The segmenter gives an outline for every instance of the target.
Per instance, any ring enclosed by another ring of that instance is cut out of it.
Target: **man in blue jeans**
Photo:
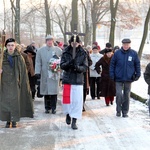
[[[128,117],[129,105],[130,95],[131,87],[131,83],[138,80],[141,74],[140,64],[140,60],[139,59],[136,51],[130,48],[131,39],[123,39],[122,41],[122,45],[121,49],[117,50],[112,58],[110,65],[110,76],[116,83],[116,102],[117,106],[116,107],[116,112],[117,110],[116,116],[120,117],[122,111],[122,117]]]

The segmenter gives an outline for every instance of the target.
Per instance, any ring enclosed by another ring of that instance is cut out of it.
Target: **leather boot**
[[[12,127],[15,128],[17,127],[16,121],[15,123],[13,120],[12,125]]]
[[[10,126],[11,122],[6,122],[5,128],[10,128]]]
[[[74,130],[78,129],[77,125],[76,124],[76,120],[78,119],[74,118],[72,120],[71,128]]]
[[[70,125],[71,123],[71,118],[68,113],[66,116],[66,124]]]

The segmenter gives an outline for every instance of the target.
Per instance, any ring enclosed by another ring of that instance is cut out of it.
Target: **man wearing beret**
[[[116,107],[116,112],[117,110],[116,116],[120,117],[122,112],[122,117],[128,117],[129,105],[130,95],[131,87],[131,83],[138,80],[141,74],[140,62],[137,52],[130,47],[131,40],[129,39],[123,39],[122,41],[122,45],[121,49],[117,50],[112,58],[110,66],[110,76],[116,83],[116,102],[117,106]]]
[[[4,55],[2,65],[2,69],[0,68],[1,77],[0,92],[0,120],[5,121],[7,121],[5,128],[9,128],[11,125],[14,129],[17,125],[16,121],[17,122],[19,121],[21,117],[28,117],[33,118],[33,107],[31,94],[31,90],[30,90],[28,78],[26,66],[22,56],[21,55],[16,48],[16,44],[15,39],[11,38],[10,38],[6,40],[5,44],[6,50],[4,51]]]
[[[54,55],[56,55],[59,57],[61,56],[62,52],[62,51],[59,47],[55,46],[54,45],[54,39],[52,35],[47,35],[46,39],[45,37],[46,42],[46,46],[42,47],[37,51],[36,56],[35,71],[35,75],[37,79],[40,79],[40,94],[43,95],[44,95],[45,111],[45,113],[49,114],[51,109],[52,114],[55,114],[56,112],[57,97],[59,90],[59,78],[55,79],[49,76],[48,71],[50,71],[49,68],[49,62],[51,58],[53,58]]]
[[[61,69],[65,70],[64,71],[62,81],[63,85],[64,83],[63,90],[63,99],[62,101],[63,111],[66,115],[66,122],[69,126],[71,124],[71,128],[74,130],[78,129],[76,123],[77,119],[81,119],[82,115],[83,101],[83,89],[84,77],[83,73],[87,71],[88,65],[87,58],[87,54],[84,49],[80,46],[80,40],[78,36],[75,38],[73,35],[69,41],[70,45],[65,49],[61,59],[61,64],[60,62]],[[75,49],[75,59],[74,57],[73,59],[73,53]],[[71,118],[72,118],[72,122],[71,123]],[[75,48],[74,50],[73,47]]]

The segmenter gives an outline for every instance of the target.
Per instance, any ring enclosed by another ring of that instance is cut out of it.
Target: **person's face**
[[[31,43],[33,44],[31,45],[35,47],[35,43]]]
[[[106,54],[109,59],[111,57],[113,53],[111,52],[107,52]]]
[[[48,46],[50,47],[53,46],[53,39],[50,39],[46,40],[47,47]]]
[[[79,45],[79,43],[76,42],[75,45],[77,48]],[[71,42],[71,46],[73,47],[73,42]]]
[[[123,43],[122,46],[124,50],[128,50],[130,47],[130,43]]]
[[[7,48],[9,53],[13,53],[15,49],[16,45],[16,43],[14,42],[9,42],[8,44],[7,42],[6,48]]]

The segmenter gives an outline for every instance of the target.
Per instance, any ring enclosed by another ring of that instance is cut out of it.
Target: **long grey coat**
[[[58,93],[59,78],[56,80],[52,79],[48,77],[48,69],[49,61],[52,57],[54,53],[55,54],[60,57],[62,53],[62,51],[59,47],[55,46],[50,47],[46,46],[45,46],[41,48],[37,51],[36,57],[35,72],[35,74],[41,74],[40,90],[40,94],[43,95],[57,95]]]

